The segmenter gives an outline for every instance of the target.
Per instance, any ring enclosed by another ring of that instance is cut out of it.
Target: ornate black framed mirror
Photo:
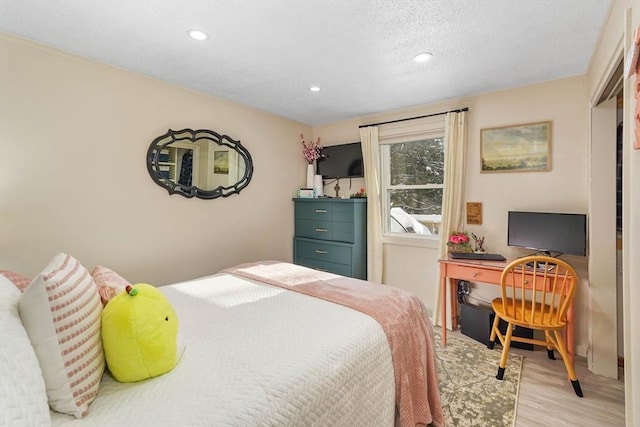
[[[195,197],[203,199],[212,199],[237,194],[250,183],[253,172],[253,163],[249,152],[240,142],[210,130],[197,130],[185,129],[177,131],[169,129],[167,133],[155,138],[148,149],[146,161],[148,171],[154,182],[172,194],[176,193],[188,198]]]

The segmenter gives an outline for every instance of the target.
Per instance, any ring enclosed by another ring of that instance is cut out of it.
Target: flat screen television
[[[335,178],[344,178],[363,177],[364,173],[363,160],[360,142],[323,147],[321,151],[322,157],[317,160],[317,174],[322,175],[324,179]]]
[[[525,248],[548,254],[557,252],[556,256],[563,254],[586,256],[586,249],[587,219],[585,214],[553,213],[508,211],[508,246]]]

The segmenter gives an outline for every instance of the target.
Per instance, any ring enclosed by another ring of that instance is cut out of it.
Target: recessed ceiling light
[[[431,53],[425,52],[426,53],[421,53],[416,55],[413,57],[413,61],[421,63],[422,62],[426,62],[430,60],[433,56]]]
[[[312,92],[318,92],[320,91],[320,87],[316,86],[313,86],[308,89]]]
[[[200,41],[203,41],[208,39],[208,34],[201,30],[192,29],[187,31],[187,33],[192,39]]]

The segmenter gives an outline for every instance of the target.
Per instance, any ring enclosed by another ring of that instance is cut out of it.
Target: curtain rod
[[[447,111],[436,113],[425,115],[406,118],[388,121],[370,124],[360,125],[359,128],[362,128],[372,126],[376,126],[394,123],[412,120],[431,117],[445,114],[453,112],[464,112],[469,111],[469,107],[464,107],[464,108]]]

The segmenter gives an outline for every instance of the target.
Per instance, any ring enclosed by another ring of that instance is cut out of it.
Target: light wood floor
[[[568,379],[564,365],[558,353],[556,361],[548,359],[545,349],[537,347],[535,351],[514,349],[510,351],[524,356],[518,402],[516,422],[516,427],[543,426],[605,426],[610,427],[625,426],[624,386],[622,369],[618,380],[609,379],[593,374],[588,370],[586,358],[577,357],[575,363],[576,374],[585,396],[581,399],[576,396]],[[457,330],[451,333],[463,339],[470,339]],[[509,365],[506,366],[505,376],[510,374]]]

